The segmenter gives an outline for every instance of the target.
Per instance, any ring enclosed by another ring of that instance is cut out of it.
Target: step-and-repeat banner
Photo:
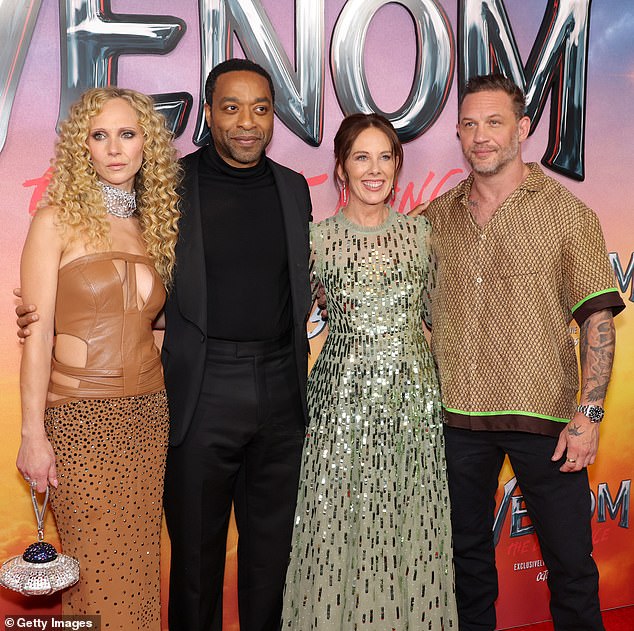
[[[391,119],[405,143],[405,161],[394,205],[401,212],[454,186],[468,173],[455,134],[457,94],[469,76],[499,69],[526,89],[533,133],[524,146],[524,158],[537,161],[598,212],[610,255],[627,310],[617,318],[617,353],[598,459],[590,471],[595,554],[600,569],[602,608],[634,604],[634,544],[630,529],[634,365],[631,359],[634,337],[634,153],[634,8],[629,0],[259,0],[4,0],[0,1],[0,301],[0,417],[3,429],[0,444],[0,560],[22,552],[37,536],[28,491],[14,464],[20,436],[19,373],[20,349],[15,337],[13,288],[18,284],[20,251],[34,209],[44,190],[58,122],[78,95],[89,87],[115,84],[152,94],[177,135],[177,146],[183,155],[209,139],[202,114],[204,77],[214,64],[230,56],[247,56],[269,69],[277,86],[276,127],[269,154],[278,161],[304,173],[310,185],[316,221],[335,213],[338,197],[332,178],[332,138],[343,115],[357,111],[381,111]],[[501,592],[497,607],[500,629],[549,618],[546,572],[520,490],[507,464],[501,473],[495,528]],[[6,614],[58,612],[59,597],[28,599],[3,589],[0,593],[0,621]],[[238,629],[235,592],[235,530],[229,538],[225,617],[227,629]],[[309,327],[317,350],[326,332],[316,316]],[[164,532],[163,600],[166,604],[169,546]],[[46,524],[47,539],[58,543],[52,518]]]

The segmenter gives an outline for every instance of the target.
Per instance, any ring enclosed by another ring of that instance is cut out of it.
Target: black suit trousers
[[[191,426],[182,444],[169,448],[165,485],[165,512],[171,543],[169,621],[170,631],[219,631],[222,627],[222,596],[227,530],[233,502],[238,532],[238,588],[241,631],[278,631],[280,622],[283,589],[288,560],[305,428],[293,347],[288,338],[282,341],[238,343],[209,339],[203,384]]]

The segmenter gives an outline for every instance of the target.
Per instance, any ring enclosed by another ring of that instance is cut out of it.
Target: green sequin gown
[[[304,450],[290,564],[287,573],[282,628],[295,630],[370,631],[444,631],[457,628],[451,552],[451,534],[439,388],[433,361],[423,330],[423,319],[428,320],[430,295],[435,274],[429,249],[429,224],[425,218],[411,219],[390,210],[387,220],[379,227],[365,228],[352,223],[341,213],[311,227],[313,284],[322,281],[327,295],[329,335],[311,372],[308,387],[309,425]]]

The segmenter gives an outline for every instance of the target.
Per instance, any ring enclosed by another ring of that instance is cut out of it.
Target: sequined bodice
[[[349,222],[342,213],[312,227],[311,236],[313,259],[313,282],[320,281],[324,284],[327,296],[329,336],[346,335],[357,336],[357,344],[377,346],[401,346],[410,344],[423,336],[422,321],[429,321],[429,298],[434,276],[428,247],[429,225],[424,219],[414,220],[391,211],[386,221],[375,228],[364,228]]]
[[[130,396],[158,391],[163,385],[159,351],[154,342],[152,323],[165,301],[165,291],[160,278],[149,258],[122,252],[101,252],[80,257],[59,269],[55,316],[55,331],[57,336],[71,336],[85,345],[85,364],[81,366],[62,364],[54,355],[49,393],[58,396],[50,397],[53,403],[72,398]],[[137,286],[138,266],[151,275],[151,286],[147,295],[141,296]]]

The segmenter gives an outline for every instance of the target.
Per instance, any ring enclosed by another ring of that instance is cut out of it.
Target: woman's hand
[[[18,453],[16,464],[18,469],[25,479],[28,482],[34,487],[37,492],[41,493],[45,492],[46,488],[49,484],[57,489],[58,484],[55,461],[55,457],[52,446],[45,435],[41,434],[33,437],[23,437]]]

